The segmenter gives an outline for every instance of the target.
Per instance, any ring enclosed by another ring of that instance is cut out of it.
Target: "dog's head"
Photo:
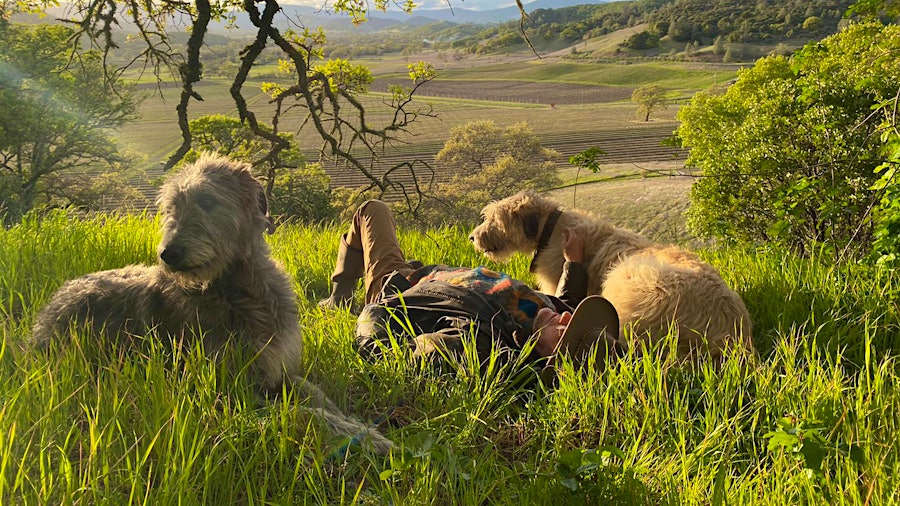
[[[268,214],[268,207],[263,187],[253,178],[249,165],[214,154],[203,153],[197,161],[185,167],[168,179],[162,188],[157,202],[161,216],[162,238],[158,250],[159,263],[165,270],[190,284],[202,284],[217,278],[237,259],[249,256],[259,247],[266,248],[262,233],[272,230],[272,221]]]
[[[482,211],[483,222],[474,229],[469,237],[475,248],[493,260],[505,261],[516,252],[528,253],[537,249],[541,230],[541,225],[552,212],[560,207],[556,203],[531,191],[524,191],[510,197],[489,203]]]

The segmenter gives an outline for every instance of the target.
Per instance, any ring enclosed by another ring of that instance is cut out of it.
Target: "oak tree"
[[[665,108],[668,95],[667,89],[654,83],[637,87],[632,93],[631,100],[638,105],[638,114],[640,114],[645,122],[649,121],[651,112],[656,109]]]
[[[481,208],[490,201],[503,198],[525,189],[546,190],[558,186],[561,182],[556,163],[560,153],[542,146],[540,140],[527,123],[521,122],[502,128],[491,120],[477,120],[451,128],[450,137],[435,158],[435,166],[440,173],[453,175],[437,183],[434,193],[435,197],[426,201],[422,213],[425,220],[431,224],[450,223],[473,223],[477,221]]]
[[[103,199],[120,200],[123,193],[131,195],[124,172],[131,161],[118,150],[111,131],[134,116],[139,101],[131,89],[120,84],[115,90],[101,78],[106,70],[100,54],[91,51],[78,54],[74,60],[65,47],[73,34],[72,30],[61,26],[39,25],[29,26],[9,23],[0,19],[0,212],[7,222],[14,222],[35,206],[45,204],[97,207],[103,205]],[[95,178],[85,178],[85,172],[103,175]]]

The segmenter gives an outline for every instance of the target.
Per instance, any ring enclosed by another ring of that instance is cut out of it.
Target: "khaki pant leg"
[[[396,232],[396,225],[390,210],[385,203],[375,200],[370,200],[361,205],[354,215],[350,230],[346,237],[348,245],[363,251],[365,268],[366,303],[374,302],[381,290],[384,278],[394,271],[398,271],[405,276],[413,272],[413,268],[407,263],[400,247]]]

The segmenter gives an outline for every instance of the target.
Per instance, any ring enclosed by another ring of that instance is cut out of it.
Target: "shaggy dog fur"
[[[300,370],[302,343],[297,301],[288,276],[272,258],[263,233],[273,231],[263,190],[246,165],[208,153],[166,181],[157,200],[162,220],[162,239],[158,249],[159,264],[154,266],[135,265],[91,274],[66,282],[37,316],[34,331],[34,346],[43,347],[68,334],[72,325],[97,335],[104,333],[116,343],[131,350],[133,337],[155,332],[190,346],[201,339],[206,354],[213,355],[231,343],[255,358],[250,366],[251,375],[262,394],[278,393],[286,381],[311,398],[317,409],[312,410],[329,424],[331,429],[352,437],[369,431],[358,422],[344,416],[319,388],[305,380]],[[392,444],[374,431],[368,435],[377,450],[386,452]]]
[[[752,349],[750,317],[739,295],[727,286],[717,271],[694,254],[675,246],[658,245],[635,233],[617,228],[595,216],[579,210],[562,210],[558,204],[533,192],[524,192],[489,204],[482,211],[484,221],[469,235],[476,248],[494,260],[505,261],[515,252],[536,253],[532,266],[542,292],[556,294],[565,261],[562,248],[564,230],[574,228],[585,240],[585,261],[589,274],[588,294],[600,294],[611,302],[618,311],[621,322],[619,341],[625,342],[626,328],[638,341],[656,340],[668,334],[672,326],[678,332],[678,354],[684,358],[705,351],[717,360],[728,344]],[[557,210],[562,211],[545,247],[537,251],[549,217]]]

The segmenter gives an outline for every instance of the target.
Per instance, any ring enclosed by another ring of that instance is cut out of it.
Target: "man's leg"
[[[334,270],[331,277],[332,283],[332,291],[329,297],[323,300],[319,301],[318,305],[324,308],[335,309],[341,306],[348,306],[351,302],[359,279],[364,273],[364,261],[363,252],[358,248],[351,248],[346,239],[348,235],[344,234],[341,238]]]
[[[382,201],[370,200],[361,205],[354,214],[348,233],[342,236],[335,270],[332,275],[333,289],[331,296],[319,303],[324,307],[334,307],[348,303],[352,296],[359,278],[365,275],[366,303],[374,301],[381,289],[382,282],[385,276],[396,270],[407,276],[413,269],[404,259],[396,234],[396,226],[389,208]]]
[[[414,270],[405,259],[396,234],[396,225],[390,210],[385,203],[375,200],[370,200],[363,204],[354,215],[350,230],[346,236],[346,241],[350,247],[362,250],[364,261],[366,297],[366,303],[374,302],[381,290],[384,278],[395,270],[406,276]]]

